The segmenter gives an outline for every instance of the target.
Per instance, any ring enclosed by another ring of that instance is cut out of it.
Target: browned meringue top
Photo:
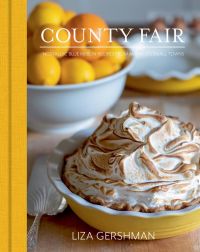
[[[179,209],[192,204],[199,202],[200,196],[200,132],[196,130],[190,122],[186,124],[181,122],[176,118],[162,115],[158,112],[142,106],[136,103],[131,103],[128,110],[124,112],[118,117],[111,115],[105,116],[101,124],[98,128],[73,155],[67,157],[63,175],[64,182],[68,185],[69,189],[92,202],[120,210],[155,211],[169,209]]]

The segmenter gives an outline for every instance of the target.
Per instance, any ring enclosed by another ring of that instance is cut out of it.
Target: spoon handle
[[[33,223],[30,229],[29,230],[27,237],[27,239],[28,251],[32,250],[36,247],[38,238],[38,232],[41,218],[43,214],[41,213],[36,215]]]

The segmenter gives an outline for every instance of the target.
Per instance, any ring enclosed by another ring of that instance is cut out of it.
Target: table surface
[[[39,236],[38,245],[34,252],[56,252],[79,251],[128,251],[152,252],[156,251],[169,252],[200,252],[200,229],[185,235],[167,239],[150,241],[131,241],[127,240],[123,241],[105,240],[99,240],[95,239],[95,235],[97,231],[86,224],[82,221],[72,212],[70,208],[67,208],[64,212],[55,216],[44,216],[41,221],[39,232]],[[121,98],[112,110],[112,111],[117,113],[127,107],[130,101],[137,101],[145,105],[150,106],[161,111],[166,114],[179,116],[181,120],[193,122],[196,126],[200,128],[200,94],[196,93],[178,96],[164,96],[139,94],[129,90],[125,90]],[[64,138],[70,137],[67,135],[48,135],[31,132],[28,132],[28,179],[30,174],[33,163],[38,156],[44,154],[49,154],[58,143]],[[73,240],[72,235],[73,231],[76,235],[78,231],[81,232],[91,232],[94,240]],[[28,217],[28,229],[33,221],[33,217]],[[98,123],[100,118],[98,118],[97,123]]]

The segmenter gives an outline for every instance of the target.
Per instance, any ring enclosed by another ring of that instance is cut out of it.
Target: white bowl
[[[118,72],[110,76],[101,79],[86,83],[65,85],[60,85],[52,87],[37,85],[28,85],[28,128],[35,131],[46,132],[54,132],[58,133],[69,132],[73,132],[89,126],[94,121],[95,117],[104,113],[112,107],[121,95],[124,88],[125,83],[128,71],[132,68],[133,59],[131,53],[128,53],[128,57],[126,65]]]

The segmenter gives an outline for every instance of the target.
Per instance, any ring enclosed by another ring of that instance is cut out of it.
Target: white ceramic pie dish
[[[76,194],[72,193],[62,181],[61,176],[64,163],[64,156],[71,153],[78,148],[83,141],[94,131],[92,130],[83,131],[78,133],[68,140],[63,140],[56,148],[50,157],[48,163],[48,171],[49,177],[56,189],[63,195],[74,212],[84,221],[91,226],[99,230],[109,232],[122,232],[125,234],[132,232],[136,233],[149,232],[153,232],[155,235],[155,239],[170,237],[185,233],[200,227],[200,205],[188,207],[181,210],[173,211],[163,211],[155,213],[145,213],[129,211],[118,211],[102,206],[90,203]]]
[[[133,77],[137,77],[146,76],[152,79],[159,81],[163,81],[168,80],[174,78],[178,80],[188,80],[196,76],[200,76],[200,58],[194,57],[194,44],[191,40],[187,38],[184,43],[175,43],[171,42],[167,43],[162,43],[154,42],[150,43],[144,40],[144,44],[140,42],[140,36],[136,35],[132,37],[129,43],[129,47],[133,50],[135,57],[135,66],[130,70],[129,74]]]

